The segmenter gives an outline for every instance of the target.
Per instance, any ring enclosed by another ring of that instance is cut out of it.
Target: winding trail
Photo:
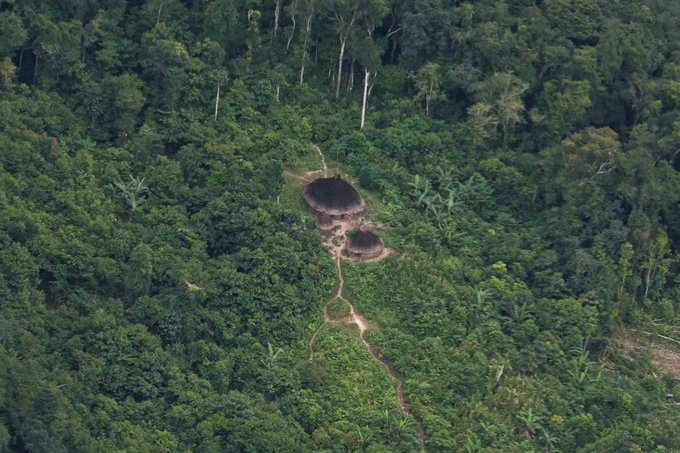
[[[327,167],[324,154],[323,154],[318,145],[314,144],[313,145],[314,149],[315,148],[317,152],[320,156],[322,164],[323,176],[325,179],[327,176]]]
[[[310,351],[309,361],[314,361],[314,345],[319,334],[326,326],[334,324],[356,325],[359,331],[359,339],[375,361],[382,365],[389,377],[394,381],[397,399],[402,413],[406,417],[411,416],[408,400],[404,393],[402,379],[391,364],[384,357],[378,348],[365,338],[365,332],[373,327],[365,318],[356,311],[352,303],[343,297],[344,279],[341,266],[342,254],[347,238],[347,232],[357,228],[357,222],[352,220],[336,221],[336,227],[331,236],[324,241],[324,245],[328,248],[336,263],[338,282],[337,290],[333,296],[324,303],[323,310],[323,322],[314,332],[308,343]],[[331,318],[328,311],[329,304],[336,300],[341,300],[349,305],[349,314],[342,319],[336,320]],[[417,434],[420,445],[421,451],[425,451],[425,432],[421,421],[414,416],[417,426]],[[324,177],[327,177],[327,168],[324,155],[316,144],[312,145],[321,157]],[[363,224],[380,225],[370,222],[362,221]]]

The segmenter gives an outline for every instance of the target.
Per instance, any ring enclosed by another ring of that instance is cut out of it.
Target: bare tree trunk
[[[645,288],[644,295],[643,299],[647,299],[649,292],[650,285],[651,279],[651,272],[648,268],[645,272]]]
[[[397,48],[397,40],[395,39],[396,40],[392,40],[392,43],[390,53],[390,64],[394,64]]]
[[[431,82],[426,97],[425,102],[426,100],[426,116],[429,116],[430,108],[430,104],[432,96],[433,90],[433,82]]]
[[[360,129],[363,129],[365,124],[365,117],[367,105],[368,98],[370,70],[365,69],[364,80],[363,100],[362,105],[361,120],[361,124]]]
[[[392,64],[394,63],[397,49],[398,39],[394,38],[390,38],[394,35],[400,32],[402,28],[400,27],[393,30],[393,28],[396,24],[394,15],[392,15],[392,23],[389,28],[386,36],[390,41],[390,59],[389,63]]]
[[[427,94],[425,94],[425,116],[430,116],[430,103],[432,100],[432,96],[434,93],[434,82],[430,82],[430,86],[427,90]]]
[[[280,87],[280,83],[277,83],[276,86],[276,99],[277,103],[279,101]]]
[[[621,284],[618,295],[618,301],[617,305],[620,304],[622,299],[625,288],[626,280],[627,280],[627,276],[624,274],[621,280]]]
[[[220,85],[218,82],[217,87],[216,98],[215,102],[214,121],[217,121],[218,115],[219,104],[220,98]]]
[[[279,25],[280,14],[281,6],[281,0],[277,0],[276,3],[275,12],[274,25],[274,29],[273,33],[274,37],[276,36]]]
[[[304,56],[303,54],[302,61],[300,71],[299,83],[302,84],[303,84],[304,80],[304,72],[305,68],[304,63]]]
[[[340,96],[340,90],[341,84],[343,63],[347,37],[344,35],[340,35],[340,49],[338,61],[338,71],[337,75],[336,88],[335,99],[338,100]]]
[[[350,63],[349,75],[348,78],[348,82],[347,91],[350,92],[353,90],[354,78],[354,72],[355,60],[353,56]]]
[[[158,10],[157,17],[156,25],[157,27],[160,21],[161,12],[163,7],[163,3],[165,2],[161,2],[161,3]]]
[[[645,278],[644,276],[645,284],[644,299],[648,298],[649,293],[654,276],[655,273],[653,268],[651,266],[651,262],[649,268],[645,270]]]
[[[296,26],[296,22],[295,17],[294,15],[291,15],[291,18],[293,25],[292,29],[287,42],[286,50],[288,50],[294,35],[295,30]]]
[[[306,58],[307,48],[309,37],[311,30],[311,26],[313,15],[313,10],[311,10],[307,18],[306,23],[305,36],[303,44],[302,53],[300,75],[300,85],[304,82],[305,58]]]
[[[297,4],[297,0],[293,0],[291,3],[290,8],[290,13],[292,24],[292,29],[288,38],[286,47],[286,51],[288,51],[295,33],[296,27],[296,20]]]
[[[370,97],[374,86],[374,81],[377,76],[377,69],[376,71],[372,73],[372,80],[370,84],[369,83],[368,93],[368,97]]]

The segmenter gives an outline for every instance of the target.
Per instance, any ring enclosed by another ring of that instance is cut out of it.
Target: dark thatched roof
[[[347,248],[350,253],[369,254],[380,253],[384,247],[384,243],[380,237],[369,231],[359,231],[348,238]]]
[[[306,186],[303,191],[303,196],[306,202],[316,211],[329,215],[338,216],[348,214],[357,214],[363,212],[365,207],[365,202],[352,185],[342,179],[338,175],[331,178],[320,178],[312,182]]]

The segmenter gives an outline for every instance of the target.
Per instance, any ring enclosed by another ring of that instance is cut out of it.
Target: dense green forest
[[[430,452],[680,452],[680,2],[663,0],[0,0],[0,452],[181,452],[420,451],[419,429]],[[411,414],[400,411],[393,381],[350,329],[332,326],[319,332],[311,362],[308,342],[323,320],[322,307],[338,286],[336,267],[301,197],[300,175],[320,169],[318,145],[331,168],[351,177],[368,204],[368,215],[386,226],[379,234],[395,253],[378,263],[342,263],[346,296],[373,326],[365,335],[402,378]]]

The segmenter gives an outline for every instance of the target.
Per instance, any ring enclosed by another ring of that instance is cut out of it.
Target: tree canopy
[[[419,451],[604,452],[680,450],[680,213],[680,2],[649,0],[452,1],[340,0],[108,0],[0,1],[0,452]],[[322,175],[322,164],[355,184],[392,255],[377,263],[333,262],[302,199],[303,186]],[[363,337],[338,322],[324,329],[324,305],[335,293],[342,272],[345,296],[371,325]],[[404,412],[390,375],[398,376],[409,411]],[[309,340],[317,334],[313,360],[309,360]]]

